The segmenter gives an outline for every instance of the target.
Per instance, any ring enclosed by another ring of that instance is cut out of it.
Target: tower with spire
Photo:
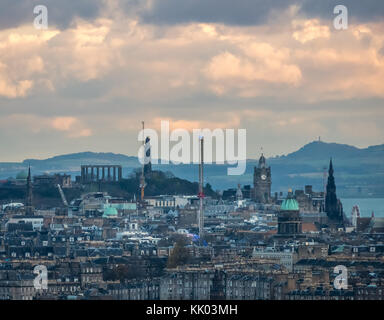
[[[330,161],[328,173],[328,177],[326,189],[325,206],[325,210],[327,214],[329,221],[333,223],[338,223],[343,224],[343,209],[341,203],[337,198],[336,191],[336,187],[334,175],[333,163],[331,157]]]
[[[26,197],[25,214],[28,216],[33,216],[34,214],[33,202],[32,183],[31,170],[30,165],[28,170],[27,185],[27,193]]]

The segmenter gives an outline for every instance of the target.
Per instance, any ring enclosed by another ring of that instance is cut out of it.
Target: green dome
[[[118,215],[117,209],[113,207],[108,207],[106,208],[105,209],[103,215],[104,218],[109,217],[114,217]]]
[[[20,172],[16,175],[16,179],[19,180],[26,180],[28,177],[28,173],[26,171],[22,171]]]
[[[285,211],[299,211],[299,207],[298,203],[295,199],[291,198],[288,198],[284,200],[281,205],[280,210]]]

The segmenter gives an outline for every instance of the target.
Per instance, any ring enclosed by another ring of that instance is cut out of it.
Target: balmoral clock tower
[[[258,167],[254,167],[254,187],[253,198],[256,202],[261,203],[269,203],[271,200],[271,168],[266,166],[266,160],[263,153],[260,158]]]

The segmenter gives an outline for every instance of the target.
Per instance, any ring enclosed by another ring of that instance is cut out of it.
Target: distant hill
[[[298,150],[286,156],[279,157],[281,158],[286,158],[298,160],[303,160],[324,159],[328,159],[329,157],[342,158],[356,157],[364,153],[363,150],[350,145],[333,143],[327,143],[319,141],[315,141],[307,144]]]
[[[384,197],[384,145],[371,146],[367,148],[357,148],[353,146],[343,144],[314,141],[287,155],[278,156],[267,159],[268,164],[272,169],[272,191],[286,191],[290,188],[297,189],[302,188],[307,184],[313,185],[315,190],[323,190],[323,176],[324,168],[327,168],[331,157],[334,163],[336,183],[338,195],[345,197]],[[20,163],[0,163],[0,180],[15,176],[30,164],[34,174],[50,173],[57,172],[70,174],[74,176],[80,174],[80,165],[85,164],[119,164],[123,166],[123,177],[127,177],[136,168],[141,165],[136,157],[120,154],[106,153],[83,152],[58,156],[43,160],[27,159]],[[241,176],[227,176],[227,165],[205,165],[205,180],[215,189],[236,188],[238,183],[253,185],[253,167],[258,164],[258,159],[248,159],[246,173]],[[160,165],[153,165],[154,170],[169,171],[177,177],[194,182],[198,180],[198,166],[193,164],[187,165]]]
[[[358,148],[349,145],[333,143],[327,143],[319,141],[314,141],[304,146],[300,149],[285,156],[275,157],[268,160],[271,166],[275,177],[274,183],[282,187],[286,188],[290,186],[296,188],[305,184],[312,184],[318,188],[322,188],[323,176],[324,168],[328,167],[330,158],[332,158],[334,163],[336,182],[339,194],[348,197],[360,197],[373,196],[380,197],[384,196],[384,145],[372,146],[365,148]]]

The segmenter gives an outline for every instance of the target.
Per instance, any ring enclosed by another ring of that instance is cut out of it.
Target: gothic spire
[[[328,217],[329,218],[334,221],[342,221],[343,217],[342,212],[342,206],[340,202],[337,198],[336,191],[336,187],[334,175],[334,171],[333,167],[332,158],[330,160],[329,169],[328,173],[329,172],[327,184],[326,188],[325,209],[326,212]]]
[[[332,158],[330,158],[329,171],[329,176],[333,176],[334,171],[333,168]]]

